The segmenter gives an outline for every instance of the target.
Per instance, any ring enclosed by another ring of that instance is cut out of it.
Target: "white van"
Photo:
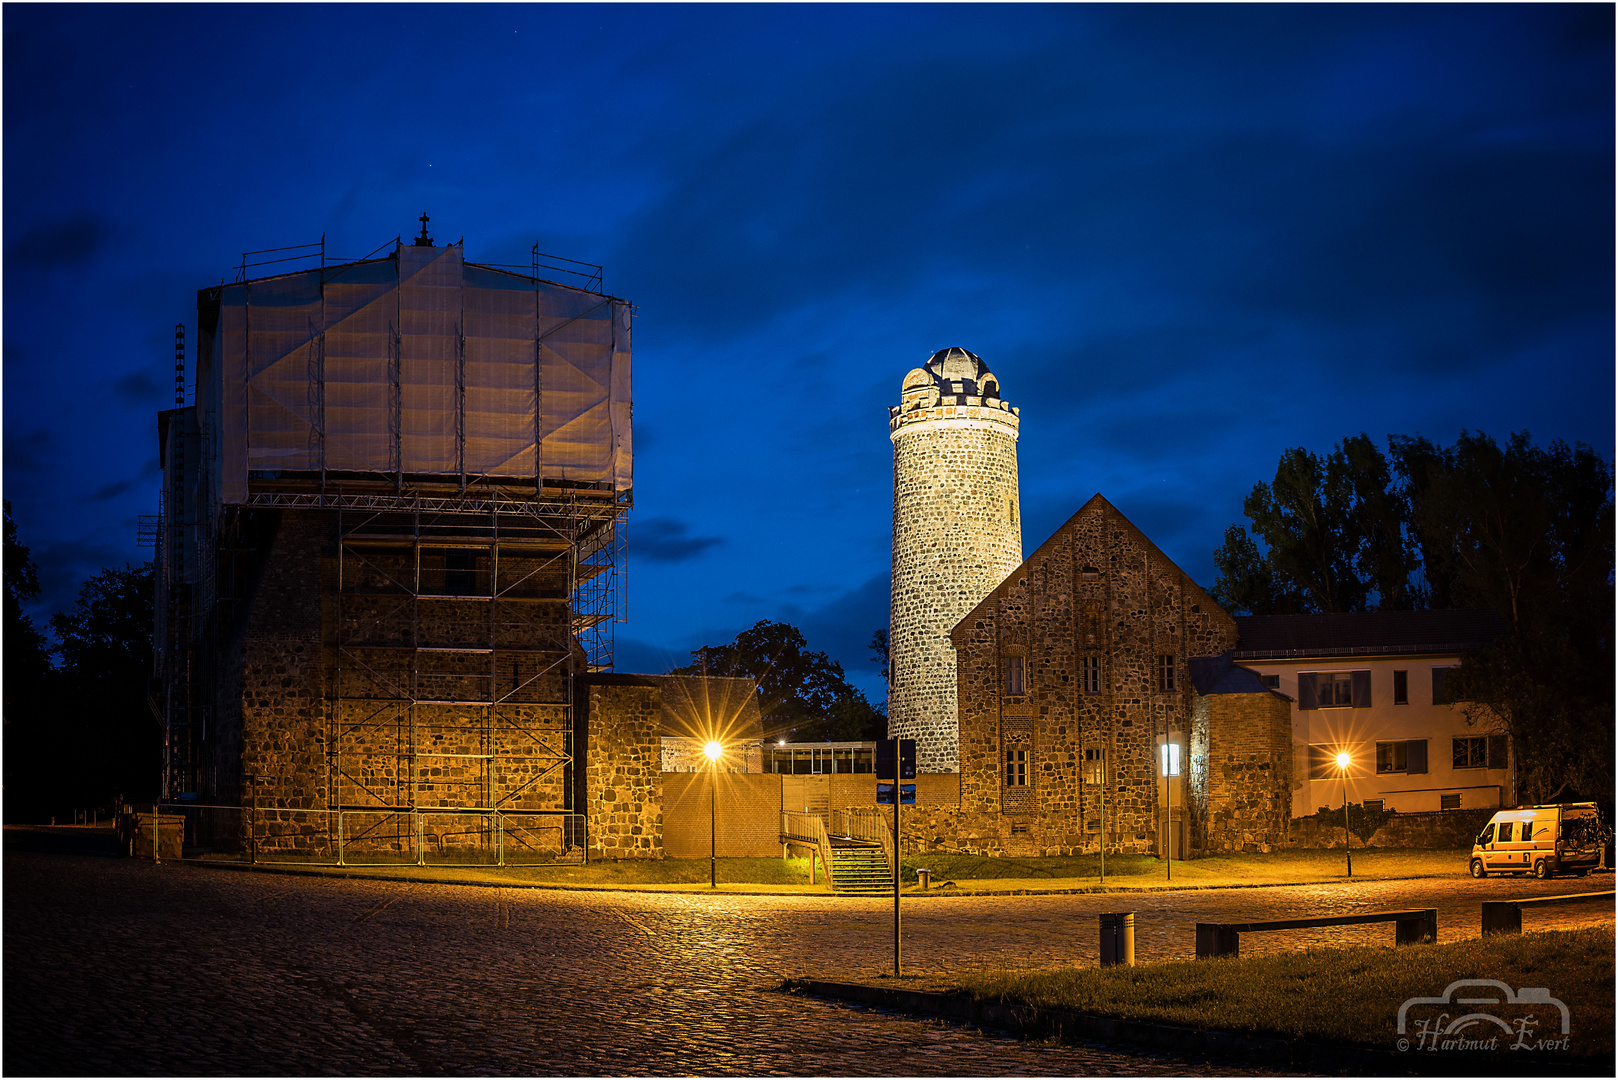
[[[1498,811],[1475,841],[1470,862],[1471,877],[1481,878],[1491,874],[1531,874],[1541,879],[1560,873],[1587,874],[1600,863],[1602,830],[1596,804],[1591,802],[1527,807]]]

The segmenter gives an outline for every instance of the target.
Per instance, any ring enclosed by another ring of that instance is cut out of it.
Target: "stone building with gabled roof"
[[[1177,857],[1203,845],[1197,807],[1190,804],[1184,765],[1197,707],[1189,659],[1227,653],[1238,644],[1237,624],[1210,597],[1100,494],[1093,497],[955,626],[950,637],[958,657],[962,843],[1015,855],[1092,852],[1105,840],[1107,851],[1154,852],[1169,842]],[[1285,839],[1284,818],[1280,837],[1266,836],[1265,846]]]

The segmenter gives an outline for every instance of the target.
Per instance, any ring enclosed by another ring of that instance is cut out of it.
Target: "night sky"
[[[1211,555],[1247,493],[1290,445],[1325,452],[1347,434],[1420,434],[1448,444],[1462,429],[1588,442],[1610,461],[1614,442],[1614,31],[1612,6],[1283,7],[71,6],[4,7],[4,491],[42,571],[42,613],[70,603],[81,579],[107,565],[150,557],[136,545],[136,517],[157,510],[156,410],[172,405],[173,325],[184,321],[195,356],[195,290],[231,278],[242,251],[326,239],[330,254],[356,258],[418,227],[424,209],[439,244],[463,238],[469,262],[527,263],[529,247],[605,266],[605,290],[635,302],[636,505],[630,523],[629,623],[618,627],[618,670],[659,671],[765,617],[795,622],[879,701],[884,695],[864,643],[887,621],[891,474],[886,412],[906,371],[947,345],[978,352],[1018,407],[1025,553],[1099,490],[1200,583],[1215,580]]]

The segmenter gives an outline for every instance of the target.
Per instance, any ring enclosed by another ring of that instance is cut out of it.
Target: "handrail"
[[[830,838],[820,815],[812,813],[783,811],[781,815],[781,836],[783,843],[791,843],[811,847],[817,851],[825,871],[828,886],[835,890],[835,883],[832,871],[833,859]]]

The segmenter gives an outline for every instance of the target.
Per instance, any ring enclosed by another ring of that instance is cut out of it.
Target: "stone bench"
[[[1353,915],[1317,917],[1246,923],[1196,923],[1196,957],[1204,958],[1239,955],[1239,940],[1242,933],[1391,922],[1395,923],[1395,945],[1404,945],[1436,941],[1437,932],[1437,909],[1413,909]]]
[[[1481,906],[1481,934],[1485,936],[1496,934],[1522,934],[1522,907],[1527,906],[1549,905],[1604,898],[1610,902],[1615,898],[1615,890],[1579,892],[1578,893],[1500,901],[1484,901]]]

